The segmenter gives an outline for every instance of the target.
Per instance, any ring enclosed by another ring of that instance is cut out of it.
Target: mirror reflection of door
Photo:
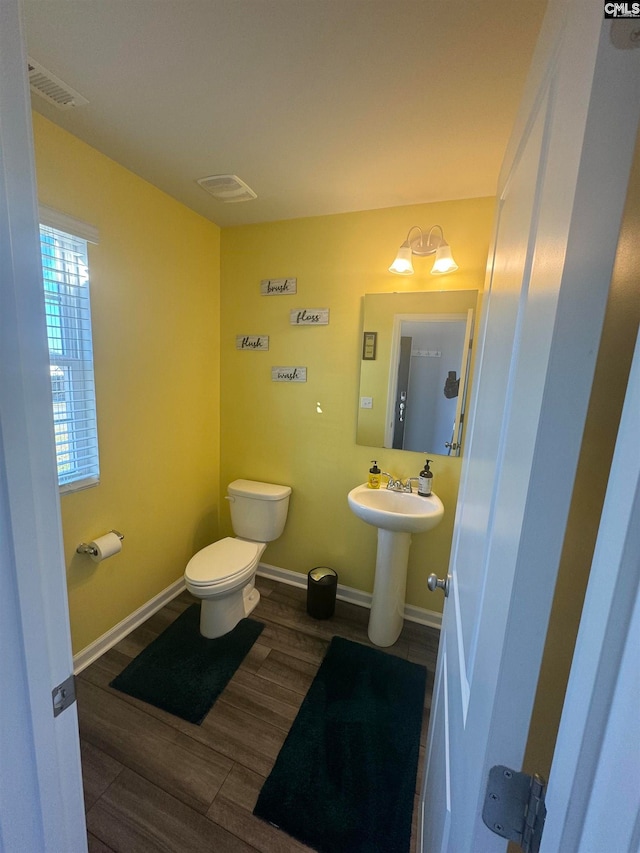
[[[432,316],[408,316],[397,315],[395,341],[392,351],[391,364],[397,364],[397,374],[391,378],[394,393],[389,395],[391,404],[387,417],[387,422],[390,441],[386,445],[394,448],[448,455],[457,455],[459,438],[457,424],[461,407],[460,380],[466,373],[469,350],[470,318],[463,315],[438,317]]]
[[[407,413],[409,402],[409,384],[411,361],[412,337],[402,336],[400,342],[400,350],[398,362],[397,390],[396,395],[392,448],[399,449],[404,449],[404,436]]]
[[[478,291],[473,290],[367,294],[364,298],[362,329],[376,334],[377,349],[361,359],[357,406],[356,444],[365,446],[423,452],[428,454],[460,456],[471,355],[471,341],[480,306]],[[434,350],[443,351],[440,358],[436,355],[414,355],[410,360],[421,365],[438,363],[442,369],[437,382],[432,388],[420,387],[413,379],[421,370],[412,368],[406,381],[398,378],[398,360],[402,337],[412,337],[412,350],[429,351]],[[456,354],[446,352],[449,348],[436,342],[421,343],[419,327],[415,334],[412,328],[400,329],[403,321],[440,323],[442,336],[447,337],[446,328],[461,322],[467,326],[464,342]],[[403,422],[404,433],[401,438],[395,428],[400,405],[404,402],[407,413]],[[446,439],[428,426],[436,415],[435,420],[445,422]],[[456,403],[454,419],[445,408],[453,399]],[[418,433],[415,445],[408,440],[408,432]],[[437,447],[428,441],[427,435],[436,435]],[[399,397],[404,391],[405,399]]]

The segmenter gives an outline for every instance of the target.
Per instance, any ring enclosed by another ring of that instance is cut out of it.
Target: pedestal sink
[[[408,558],[412,534],[428,531],[440,522],[444,514],[444,508],[440,499],[433,493],[427,498],[417,494],[386,489],[371,489],[365,483],[348,492],[348,503],[351,510],[362,520],[379,529],[373,597],[368,629],[368,636],[374,644],[384,647],[392,645],[397,640],[403,626]]]

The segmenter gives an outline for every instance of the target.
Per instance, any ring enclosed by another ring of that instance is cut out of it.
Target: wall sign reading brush
[[[284,278],[282,279],[265,279],[260,281],[260,289],[261,295],[282,295],[295,294],[297,291],[297,278]]]
[[[290,313],[290,324],[295,325],[329,325],[329,308],[302,308],[300,309],[293,309]]]
[[[236,335],[236,349],[243,350],[258,350],[265,351],[269,349],[269,336],[265,335]]]

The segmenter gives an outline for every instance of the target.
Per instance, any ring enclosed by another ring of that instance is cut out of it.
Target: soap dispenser
[[[419,473],[418,488],[418,494],[426,497],[431,495],[432,491],[432,480],[433,476],[430,467],[430,462],[433,461],[427,458],[424,469]]]
[[[378,466],[376,460],[372,460],[372,466],[369,471],[368,480],[368,487],[372,489],[380,489],[380,478],[381,472]]]

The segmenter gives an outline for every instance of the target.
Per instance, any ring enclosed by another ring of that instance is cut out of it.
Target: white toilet
[[[201,599],[200,633],[206,638],[217,638],[231,631],[241,619],[249,615],[259,602],[260,595],[253,582],[260,558],[269,542],[275,540],[282,534],[286,521],[291,487],[240,479],[229,484],[227,489],[233,530],[237,534],[235,538],[227,537],[207,546],[192,557],[186,568],[184,576],[187,589],[196,597]]]

